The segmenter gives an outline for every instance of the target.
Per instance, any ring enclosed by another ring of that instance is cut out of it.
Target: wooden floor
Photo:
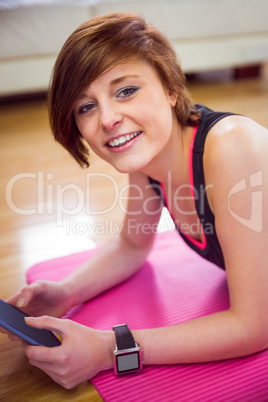
[[[1,221],[0,232],[1,237],[0,266],[0,298],[4,299],[20,289],[25,282],[25,271],[33,264],[40,261],[84,250],[105,242],[119,232],[123,214],[115,203],[119,195],[125,195],[124,188],[127,182],[127,177],[116,172],[105,163],[91,155],[91,167],[87,170],[82,170],[61,147],[54,142],[50,132],[44,98],[33,101],[16,102],[0,105],[0,173],[0,217]],[[101,400],[90,383],[83,384],[70,391],[64,390],[48,378],[45,374],[29,365],[18,345],[8,341],[4,335],[0,334],[0,401],[66,401]],[[189,88],[196,103],[203,103],[212,108],[223,111],[230,111],[247,115],[268,128],[268,66],[264,66],[261,77],[235,81],[231,79],[229,73],[204,75],[189,82]]]

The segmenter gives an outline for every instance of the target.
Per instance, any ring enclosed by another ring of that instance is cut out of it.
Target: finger
[[[41,291],[39,283],[37,283],[37,282],[33,284],[25,287],[23,288],[22,289],[17,300],[16,305],[17,307],[21,308],[25,307],[29,304],[33,297],[35,295],[41,292]]]
[[[57,383],[63,387],[67,389],[70,389],[74,387],[80,382],[81,382],[80,379],[77,379],[77,375],[71,375],[65,374],[65,370],[62,371],[62,367],[48,362],[43,362],[33,361],[29,360],[29,363],[36,367],[40,369],[53,379],[53,381]]]
[[[47,355],[47,356],[42,355],[42,350],[40,350],[43,347],[30,346],[26,342],[22,342],[24,351],[29,359],[29,363],[34,366],[40,369],[53,379],[53,380],[61,385],[64,385],[62,384],[64,377],[64,376],[59,374],[61,365],[61,363],[57,364],[57,362],[55,358],[50,359],[51,356]],[[37,360],[31,357],[35,357],[42,358],[42,360]],[[36,349],[39,349],[37,354]],[[46,362],[45,358],[47,358]]]
[[[22,289],[16,305],[20,308],[27,307],[32,300],[35,296],[39,296],[46,292],[47,288],[47,284],[41,281],[37,281],[32,284],[27,286]]]
[[[14,334],[12,333],[8,330],[0,326],[0,333],[4,334],[2,335],[7,335],[7,337],[8,337],[10,341],[21,341],[21,338],[20,338]]]
[[[17,336],[12,333],[8,330],[0,326],[0,333],[7,335],[8,337],[11,341],[20,341],[21,339]]]
[[[7,301],[10,304],[19,308],[22,308],[27,306],[32,299],[34,295],[42,293],[42,284],[38,281],[36,281],[36,282],[21,289],[21,291],[8,298]]]
[[[1,333],[8,336],[8,338],[12,341],[19,341],[20,339],[20,338],[13,334],[11,332],[4,328],[0,326],[0,333]]]
[[[49,330],[55,333],[59,338],[62,341],[64,337],[64,320],[44,315],[46,316],[36,317],[25,317],[25,320],[26,324],[32,327]]]
[[[41,365],[46,362],[47,363],[53,364],[56,359],[57,361],[57,356],[58,350],[55,354],[55,349],[59,349],[59,347],[51,348],[43,346],[34,346],[29,344],[25,342],[22,342],[22,348],[29,360],[31,364],[41,368]]]
[[[7,330],[0,326],[0,333],[7,335],[9,334]]]
[[[20,340],[22,339],[17,336],[11,333],[7,333],[8,337],[10,341],[22,341]]]
[[[29,363],[34,366],[40,369],[45,373],[55,382],[63,387],[67,389],[70,389],[77,385],[77,381],[72,383],[68,378],[66,380],[64,376],[59,374],[52,363],[46,362],[41,362],[29,360]]]
[[[29,358],[29,363],[33,366],[38,368],[44,372],[49,376],[55,381],[54,378],[58,375],[54,372],[53,368],[53,364],[50,362],[46,362],[38,361],[30,359]]]
[[[64,320],[63,320],[53,317],[46,315],[42,315],[44,316],[36,317],[25,317],[25,321],[28,325],[36,328],[47,329],[53,331],[61,331],[63,324]]]
[[[10,304],[14,306],[18,305],[17,304],[17,302],[20,296],[21,292],[17,292],[17,293],[8,298],[6,301]]]

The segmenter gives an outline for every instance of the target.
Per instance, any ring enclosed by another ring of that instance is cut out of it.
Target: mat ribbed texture
[[[192,251],[175,232],[158,234],[154,247],[140,271],[127,281],[91,301],[73,309],[67,316],[75,321],[99,329],[111,329],[113,325],[127,323],[131,329],[137,329],[171,325],[191,319],[227,309],[229,305],[228,291],[225,272],[203,259]],[[101,373],[91,380],[105,402],[172,401],[232,401],[249,402],[268,401],[268,350],[248,357],[212,363],[166,366],[146,366],[141,374],[115,377],[110,369]],[[74,270],[97,251],[91,250],[36,264],[27,271],[27,279],[30,284],[38,279],[58,280]]]

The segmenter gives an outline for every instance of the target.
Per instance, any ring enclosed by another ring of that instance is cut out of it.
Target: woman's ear
[[[171,107],[174,107],[176,105],[177,101],[177,94],[171,93],[170,91],[169,95],[170,103]]]

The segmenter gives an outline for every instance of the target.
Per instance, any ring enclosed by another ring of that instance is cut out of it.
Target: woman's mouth
[[[129,134],[123,135],[115,139],[108,142],[108,146],[113,147],[111,148],[118,147],[122,146],[129,142],[134,138],[141,134],[141,131],[136,131],[136,132]]]

